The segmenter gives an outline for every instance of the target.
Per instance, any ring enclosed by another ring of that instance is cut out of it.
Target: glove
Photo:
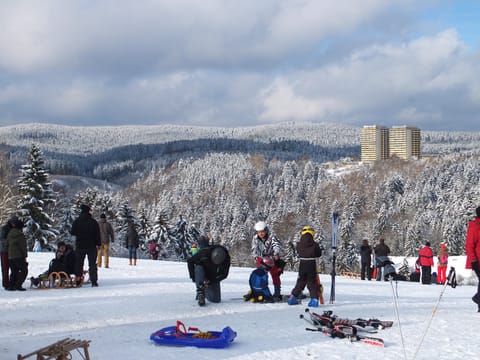
[[[472,261],[471,264],[472,269],[477,273],[479,273],[480,269],[478,263],[478,261],[474,260],[476,261]]]

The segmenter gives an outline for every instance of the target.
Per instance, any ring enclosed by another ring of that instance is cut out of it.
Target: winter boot
[[[311,299],[308,304],[308,307],[318,307],[319,303],[318,299],[316,298],[311,298]]]
[[[281,286],[279,285],[274,285],[274,292],[273,297],[275,301],[282,301],[281,288]]]
[[[288,305],[299,305],[301,303],[293,294],[289,296],[288,302],[287,300]]]
[[[133,265],[136,266],[137,264],[137,259],[134,259],[133,261]]]
[[[132,259],[129,259],[129,264],[131,267],[132,263]]]
[[[253,295],[252,290],[250,290],[246,293],[248,294],[243,295],[243,300],[246,301],[250,301],[252,299]]]
[[[197,295],[198,305],[201,306],[205,306],[205,290],[203,286],[201,286],[197,288]]]

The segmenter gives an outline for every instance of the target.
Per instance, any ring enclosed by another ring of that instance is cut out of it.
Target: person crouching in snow
[[[187,260],[189,275],[192,280],[196,285],[196,293],[199,306],[205,306],[205,299],[211,302],[218,303],[221,301],[221,291],[220,282],[228,276],[230,265],[230,256],[226,248],[220,245],[210,245],[207,237],[201,236],[198,241],[199,251]]]
[[[288,300],[288,305],[296,305],[300,303],[298,299],[305,287],[307,285],[311,298],[308,304],[309,307],[318,307],[318,293],[319,291],[316,279],[317,274],[316,267],[316,259],[321,256],[322,253],[319,244],[314,241],[314,230],[309,226],[304,226],[301,232],[301,236],[300,240],[297,244],[296,248],[300,261],[297,282]]]

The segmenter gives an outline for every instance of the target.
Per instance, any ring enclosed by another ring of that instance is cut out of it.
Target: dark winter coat
[[[223,281],[227,277],[229,272],[230,264],[230,256],[225,248],[224,248],[226,255],[224,261],[218,265],[214,264],[211,259],[211,254],[213,250],[221,245],[214,245],[199,250],[198,252],[187,260],[188,269],[190,278],[195,282],[195,266],[200,265],[204,267],[205,271],[205,276],[211,283]]]
[[[300,260],[314,260],[322,255],[321,249],[318,243],[314,242],[312,234],[307,233],[302,235],[299,242],[297,244],[296,249]]]
[[[364,264],[370,265],[371,263],[371,259],[372,249],[370,245],[363,245],[360,247],[360,251],[361,263]]]
[[[97,247],[101,245],[100,236],[99,226],[97,221],[93,219],[90,213],[86,212],[82,212],[77,219],[73,222],[71,230],[71,235],[74,235],[76,238],[76,249],[83,249],[81,250],[89,249]]]
[[[2,227],[0,231],[0,252],[7,252],[7,246],[6,241],[8,234],[12,227],[11,227],[10,223],[8,223],[3,226]]]
[[[129,224],[127,228],[126,235],[126,247],[129,248],[133,247],[134,248],[138,248],[139,246],[139,237],[138,233],[135,229],[134,225],[133,224]]]
[[[386,245],[383,243],[379,243],[374,247],[374,251],[377,256],[388,256],[390,252],[390,248]]]
[[[22,230],[17,228],[12,228],[9,232],[7,236],[7,240],[6,242],[8,254],[8,259],[26,258],[28,254],[27,247],[27,242]]]
[[[466,253],[466,269],[471,269],[471,263],[474,261],[480,262],[480,218],[477,217],[473,220],[469,222],[467,230],[466,241],[465,245]]]

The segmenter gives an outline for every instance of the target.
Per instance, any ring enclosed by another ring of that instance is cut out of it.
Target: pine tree
[[[49,180],[49,174],[45,169],[43,155],[40,149],[33,143],[28,154],[28,159],[29,163],[21,166],[21,175],[18,181],[19,192],[21,196],[18,204],[19,218],[24,222],[25,226],[24,232],[27,239],[28,248],[33,249],[37,240],[43,250],[48,244],[55,241],[59,232],[52,225],[54,220],[49,213],[55,203],[54,193],[51,187],[52,185]]]

